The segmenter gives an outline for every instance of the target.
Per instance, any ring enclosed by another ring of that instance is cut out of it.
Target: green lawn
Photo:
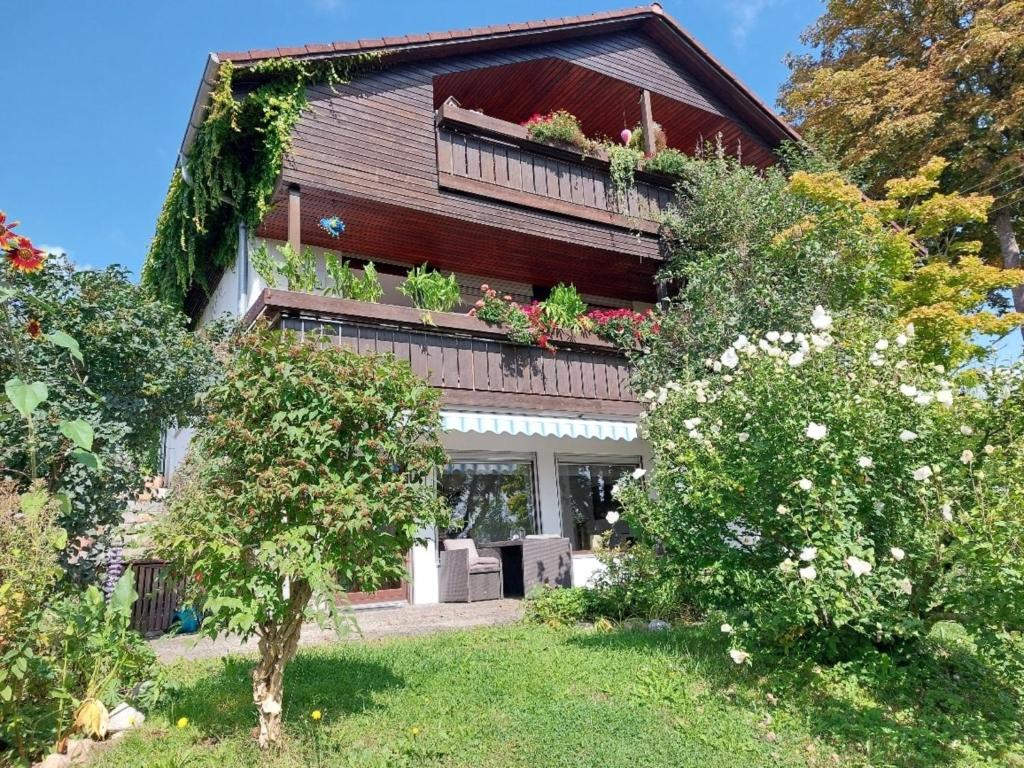
[[[178,699],[93,764],[107,768],[191,766],[319,766],[626,767],[864,765],[881,766],[1024,766],[1021,714],[1014,692],[1000,688],[976,661],[943,653],[912,670],[886,665],[872,672],[872,687],[851,671],[803,669],[740,669],[728,662],[719,633],[695,626],[664,633],[559,630],[525,625],[303,651],[288,669],[284,711],[286,744],[272,756],[261,756],[251,743],[252,712],[247,659],[176,664],[170,671],[183,687]],[[191,720],[184,730],[173,726],[181,715]],[[308,717],[315,708],[324,713],[318,724]]]

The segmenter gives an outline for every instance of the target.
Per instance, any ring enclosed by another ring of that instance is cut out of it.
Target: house
[[[532,116],[564,109],[578,118],[586,135],[618,137],[625,127],[641,126],[649,154],[660,125],[668,145],[688,153],[716,136],[745,162],[764,167],[775,162],[775,148],[795,134],[656,4],[623,11],[442,33],[210,55],[179,157],[186,162],[220,68],[229,61],[237,73],[274,58],[322,59],[381,53],[378,63],[343,84],[310,86],[308,107],[297,122],[269,213],[255,232],[244,233],[235,264],[214,277],[209,294],[193,286],[185,305],[200,325],[227,312],[251,321],[260,316],[301,335],[322,334],[361,351],[392,352],[443,393],[445,440],[452,461],[437,482],[456,508],[456,531],[486,541],[535,534],[557,534],[572,540],[574,580],[584,583],[597,564],[588,551],[592,535],[610,527],[604,516],[615,506],[610,491],[619,477],[649,463],[649,450],[636,433],[640,405],[630,388],[626,358],[613,346],[592,336],[558,342],[557,354],[509,342],[504,331],[467,315],[485,283],[522,302],[544,297],[557,283],[573,284],[592,307],[648,309],[660,298],[655,279],[660,263],[657,214],[673,197],[671,178],[641,171],[626,196],[614,191],[608,156],[535,140],[522,124]],[[258,241],[342,252],[358,270],[373,260],[385,291],[379,304],[287,290],[265,284],[250,263]],[[427,317],[396,290],[409,268],[424,263],[457,276],[463,309]],[[438,601],[438,541],[446,531],[424,531],[428,544],[410,553],[410,582],[368,598]],[[189,440],[186,432],[168,435],[166,458],[169,477]],[[321,221],[342,218],[345,233],[327,232]]]

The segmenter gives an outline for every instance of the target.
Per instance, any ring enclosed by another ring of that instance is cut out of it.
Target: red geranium
[[[31,338],[39,338],[42,334],[42,329],[39,321],[34,318],[31,318],[26,325],[26,331]]]
[[[25,272],[33,272],[41,269],[46,257],[45,252],[33,246],[32,242],[27,237],[16,236],[6,243],[6,254],[13,268]]]
[[[6,249],[8,243],[14,235],[13,230],[18,224],[18,222],[7,223],[7,218],[5,212],[0,211],[0,248]]]

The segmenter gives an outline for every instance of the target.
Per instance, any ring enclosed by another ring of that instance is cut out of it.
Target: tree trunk
[[[257,709],[259,721],[258,744],[263,750],[280,740],[283,687],[283,678],[286,665],[296,654],[305,608],[311,596],[309,584],[304,581],[291,582],[289,597],[285,617],[281,623],[262,625],[259,635],[260,660],[253,671],[253,699]]]
[[[1007,269],[1021,269],[1021,254],[1020,247],[1013,228],[1013,218],[1009,209],[1004,209],[996,214],[994,225],[1003,259],[1003,267]],[[1022,273],[1021,283],[1012,288],[1013,306],[1018,313],[1024,313],[1024,273]],[[1019,329],[1024,337],[1024,323]]]

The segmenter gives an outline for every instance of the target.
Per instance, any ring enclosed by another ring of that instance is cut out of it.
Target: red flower
[[[39,338],[42,334],[41,324],[36,319],[32,318],[26,325],[26,331],[31,338]]]
[[[14,236],[13,229],[18,226],[18,222],[7,223],[7,218],[5,212],[0,211],[0,248],[6,249],[8,243]]]
[[[34,272],[42,268],[46,255],[42,250],[35,248],[27,237],[17,236],[6,243],[7,256],[13,268],[26,272]]]
[[[203,576],[201,572],[196,572],[194,575],[194,581],[197,583],[201,583],[202,581]]]

